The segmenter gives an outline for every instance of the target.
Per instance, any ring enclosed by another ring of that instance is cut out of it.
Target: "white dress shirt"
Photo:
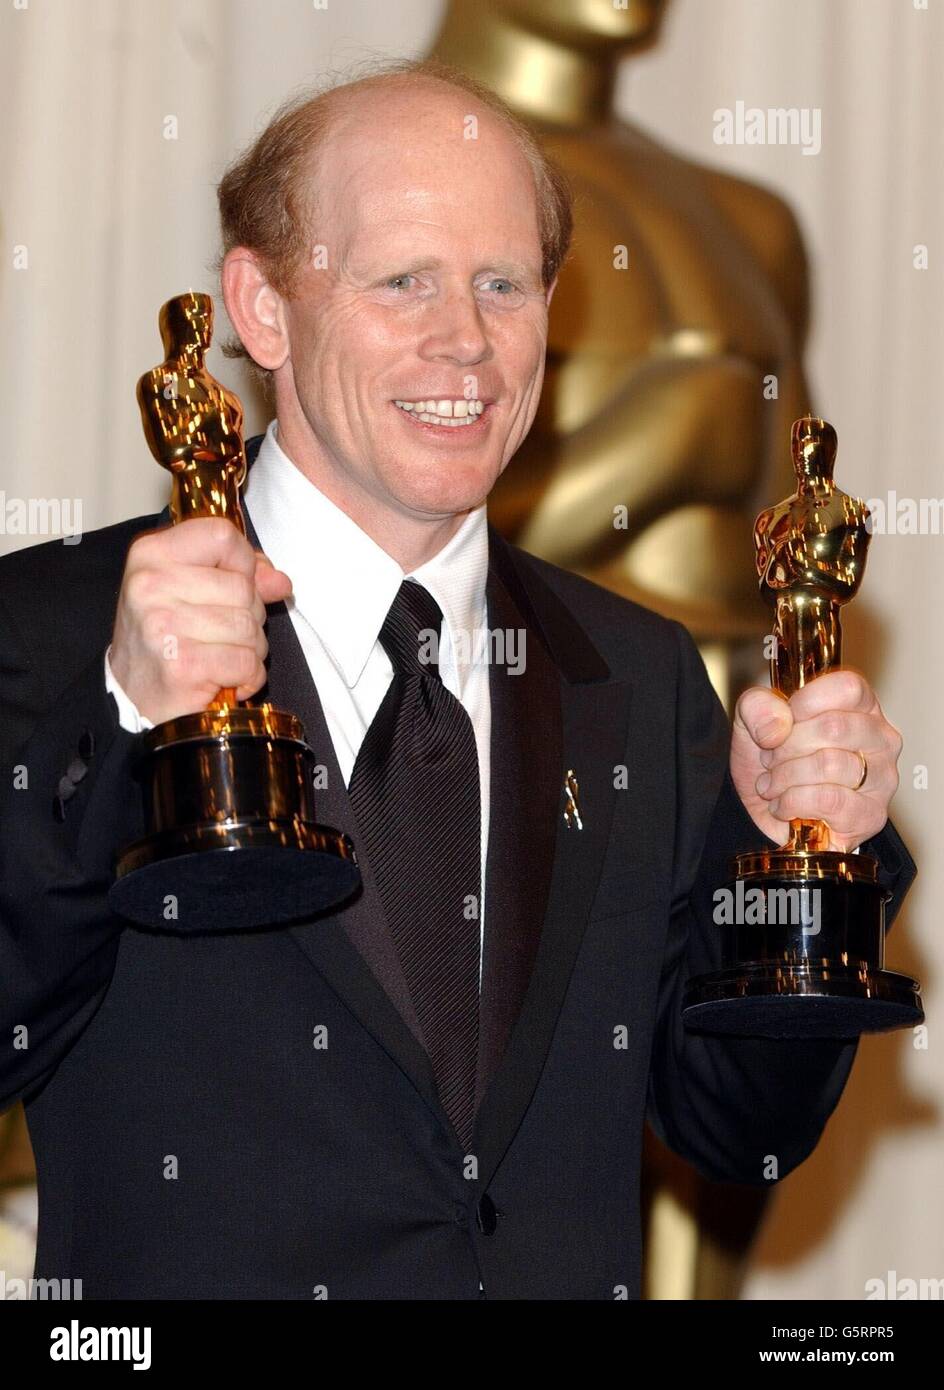
[[[405,575],[399,564],[303,474],[277,443],[277,421],[271,421],[248,476],[243,499],[265,554],[293,580],[294,593],[286,605],[318,693],[343,780],[348,787],[360,744],[392,681],[393,667],[378,635]],[[481,812],[480,973],[484,920],[485,869],[488,835],[490,752],[489,644],[475,637],[487,627],[486,588],[488,565],[487,507],[485,502],[466,516],[457,531],[436,555],[408,574],[430,592],[442,610],[444,621],[439,647],[439,669],[444,686],[461,701],[472,722],[478,753]],[[121,726],[133,733],[151,727],[116,681],[105,653],[105,683],[117,701]]]

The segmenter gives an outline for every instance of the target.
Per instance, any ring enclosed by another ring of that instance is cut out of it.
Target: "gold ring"
[[[861,761],[862,765],[862,773],[858,782],[854,788],[855,791],[861,790],[868,777],[868,764],[866,756],[861,750],[857,750],[857,754]]]

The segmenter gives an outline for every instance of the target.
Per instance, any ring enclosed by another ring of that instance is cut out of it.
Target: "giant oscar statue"
[[[340,832],[315,823],[313,779],[315,763],[298,717],[267,704],[238,704],[233,690],[223,689],[205,711],[168,721],[143,734],[138,774],[144,793],[147,834],[122,852],[108,900],[116,912],[142,925],[185,932],[275,925],[315,914],[349,896],[361,881],[351,841]],[[247,471],[239,399],[211,376],[203,361],[212,336],[213,306],[210,296],[191,292],[166,302],[158,317],[166,360],[139,380],[137,393],[146,439],[155,459],[172,474],[171,515],[174,524],[198,517],[222,516],[246,534],[238,493]]]

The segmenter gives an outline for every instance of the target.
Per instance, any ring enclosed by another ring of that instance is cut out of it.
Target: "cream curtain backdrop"
[[[4,0],[0,16],[0,71],[5,115],[0,127],[0,416],[5,431],[0,486],[8,498],[80,498],[85,530],[162,505],[167,489],[143,442],[133,389],[138,376],[161,358],[155,314],[162,301],[185,288],[214,288],[208,267],[216,251],[214,185],[224,165],[288,93],[323,74],[369,56],[424,53],[436,32],[442,6],[434,0],[63,0]],[[770,184],[799,212],[813,264],[813,329],[808,360],[815,405],[840,431],[840,482],[863,496],[944,497],[939,401],[944,339],[944,187],[942,183],[944,0],[746,0],[671,0],[660,45],[624,64],[620,110],[687,154]],[[776,1194],[746,1289],[747,1298],[863,1298],[866,1279],[944,1277],[944,1194],[940,1185],[944,1056],[936,1032],[944,971],[944,935],[937,927],[944,877],[939,828],[944,813],[944,777],[935,725],[944,672],[940,641],[944,536],[875,538],[864,595],[848,624],[849,658],[869,673],[906,741],[896,818],[920,863],[921,874],[890,940],[892,964],[923,979],[930,1045],[919,1050],[908,1033],[864,1040],[850,1085],[818,1151]],[[822,150],[810,157],[795,147],[713,144],[714,111],[746,106],[816,108],[822,111]],[[210,367],[250,398],[244,376],[214,350]],[[913,247],[928,246],[929,269],[913,268]],[[0,534],[2,550],[37,539]],[[927,790],[914,785],[918,765],[928,768]],[[251,430],[266,418],[256,406],[248,411]]]

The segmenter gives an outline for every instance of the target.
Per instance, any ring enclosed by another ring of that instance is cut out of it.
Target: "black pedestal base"
[[[241,827],[243,843],[224,844],[220,835],[215,846],[207,832],[205,847],[194,848],[193,837],[160,836],[136,843],[125,854],[126,869],[109,890],[108,901],[113,911],[138,925],[169,932],[188,933],[276,926],[310,917],[343,901],[358,887],[360,876],[348,838],[321,826],[305,826],[304,843],[286,844],[265,827]]]
[[[121,851],[108,898],[112,911],[141,926],[167,932],[188,933],[271,927],[312,917],[341,903],[356,890],[361,880],[352,840],[342,832],[317,823],[313,786],[314,758],[297,717],[266,704],[258,706],[221,706],[163,723],[144,734],[135,773],[143,788],[145,835]]]
[[[864,855],[858,863],[832,851],[800,856],[787,851],[738,856],[739,876],[715,897],[721,944],[721,970],[687,980],[682,1003],[683,1022],[688,1029],[720,1035],[780,1039],[843,1039],[920,1024],[924,1018],[916,980],[884,969],[885,903],[889,892],[870,877],[875,867]]]
[[[683,1002],[684,1023],[689,1029],[722,1035],[783,1039],[840,1039],[918,1025],[924,1017],[915,980],[891,971],[860,968],[748,964],[715,974],[696,977],[688,983]]]

